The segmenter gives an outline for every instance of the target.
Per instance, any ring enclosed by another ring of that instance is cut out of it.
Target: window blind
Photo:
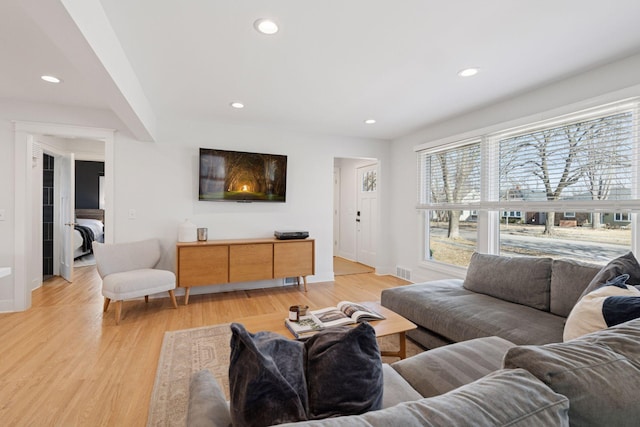
[[[418,152],[419,184],[418,209],[456,209],[493,211],[640,212],[639,180],[640,131],[638,124],[638,102],[634,101],[621,103],[553,119],[523,127],[479,136],[473,140],[462,141]]]
[[[637,166],[638,140],[633,111],[629,110],[537,129],[504,138],[497,137],[497,159],[492,159],[499,169],[498,180],[499,208],[525,210],[530,209],[568,211],[576,210],[586,212],[601,210],[634,209],[637,201]]]
[[[418,156],[419,167],[421,174],[419,189],[420,207],[443,209],[454,209],[464,206],[469,210],[469,206],[477,205],[481,201],[480,159],[480,141],[476,140],[454,148],[420,152]]]

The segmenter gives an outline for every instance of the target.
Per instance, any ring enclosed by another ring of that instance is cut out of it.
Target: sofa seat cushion
[[[391,366],[403,377],[424,397],[430,397],[446,393],[458,387],[472,382],[502,368],[502,360],[508,349],[516,345],[499,337],[488,337],[464,341],[424,352],[410,358],[395,362]]]
[[[555,392],[523,369],[517,370],[501,370],[488,375],[470,384],[463,386],[443,395],[399,404],[393,407],[356,416],[337,417],[323,420],[289,424],[285,426],[331,426],[336,427],[381,426],[426,427],[473,426],[509,426],[516,427],[569,426],[568,414],[569,402],[567,398]]]
[[[552,262],[552,258],[534,257],[510,257],[478,253],[474,252],[471,258],[463,285],[465,289],[495,297],[507,301],[524,305],[541,310],[550,311],[550,286]]]
[[[382,408],[386,408],[394,406],[399,403],[421,399],[423,396],[414,389],[408,381],[404,378],[393,368],[387,364],[382,364],[384,382]]]
[[[383,290],[381,296],[382,305],[398,313],[411,321],[452,341],[457,342],[483,337],[497,336],[517,344],[542,344],[562,341],[565,318],[526,306],[505,301],[465,289],[462,285],[463,281],[459,279],[446,279]]]
[[[637,426],[640,419],[640,406],[637,399],[640,394],[640,320],[636,319],[622,324],[563,343],[550,344],[541,346],[521,346],[510,349],[505,357],[504,368],[525,368],[555,391],[568,397],[570,401],[569,413],[572,425],[588,427],[593,426]]]
[[[113,300],[121,300],[138,297],[142,295],[149,295],[170,290],[175,289],[176,278],[174,273],[170,271],[154,269],[149,268],[109,274],[103,278],[102,293],[104,296]]]

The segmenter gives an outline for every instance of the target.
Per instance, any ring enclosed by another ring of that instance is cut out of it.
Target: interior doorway
[[[108,207],[112,205],[113,195],[114,130],[63,125],[49,123],[15,122],[15,137],[14,141],[15,153],[15,234],[14,247],[15,259],[13,311],[27,310],[31,305],[31,291],[42,285],[42,199],[42,182],[41,169],[38,163],[48,142],[53,139],[63,139],[68,144],[76,143],[81,144],[85,140],[100,141],[105,165],[105,216],[104,221],[106,234],[105,241],[111,242],[113,238],[113,214]],[[53,257],[59,259],[58,254]],[[72,148],[67,152],[73,152]]]
[[[377,159],[365,158],[334,158],[334,257],[339,257],[375,268],[377,263],[376,258],[379,227],[379,207],[377,203],[377,191],[379,184],[378,163]]]
[[[81,224],[85,215],[81,215],[86,208],[105,209],[100,205],[99,182],[104,176],[105,145],[103,141],[83,138],[67,138],[36,135],[34,152],[42,151],[42,159],[35,159],[42,169],[42,265],[43,281],[59,275],[69,282],[73,282],[74,267],[77,259],[82,262],[81,256],[91,254],[91,243],[94,239],[102,241],[104,226],[95,220],[90,229],[85,229]]]

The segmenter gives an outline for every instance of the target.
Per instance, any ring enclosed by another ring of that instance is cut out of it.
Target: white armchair
[[[144,296],[148,303],[148,295],[168,291],[173,306],[177,309],[177,304],[174,292],[176,285],[176,278],[173,272],[154,268],[160,259],[161,253],[158,238],[143,241],[113,244],[105,244],[93,241],[93,248],[98,272],[102,279],[102,293],[105,298],[103,311],[106,312],[111,300],[116,302],[116,325],[120,320],[123,300]]]

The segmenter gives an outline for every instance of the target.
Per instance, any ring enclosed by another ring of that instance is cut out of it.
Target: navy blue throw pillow
[[[374,328],[367,323],[363,323],[354,328],[348,326],[329,328],[309,338],[305,343],[307,351],[307,381],[308,387],[310,419],[321,419],[334,416],[361,414],[373,410],[381,409],[383,393],[383,378],[381,357]]]
[[[272,332],[248,333],[242,324],[232,323],[231,328],[232,332],[229,374],[231,416],[234,427],[247,426],[256,427],[307,420],[308,402],[304,364],[304,344]]]

